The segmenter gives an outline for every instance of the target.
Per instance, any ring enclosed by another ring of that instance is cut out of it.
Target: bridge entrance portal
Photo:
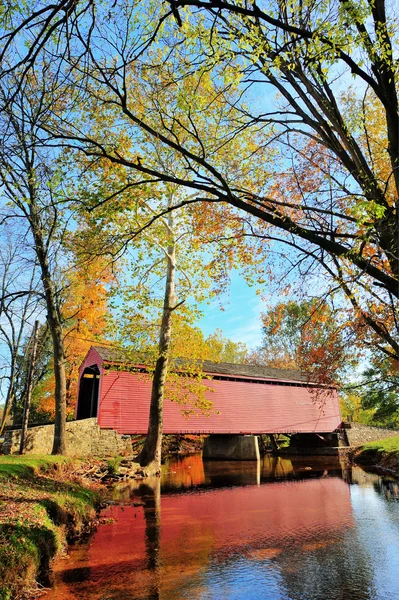
[[[92,366],[85,369],[81,377],[79,390],[77,412],[76,420],[97,417],[98,405],[98,398],[100,374],[99,370],[97,366]]]

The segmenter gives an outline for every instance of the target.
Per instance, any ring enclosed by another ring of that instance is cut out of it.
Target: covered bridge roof
[[[239,377],[285,381],[293,381],[306,383],[310,381],[300,371],[294,370],[273,368],[273,367],[221,362],[213,362],[205,359],[202,363],[202,368],[205,373],[216,375],[223,375],[232,378]],[[138,364],[146,364],[132,358],[132,355],[125,350],[120,349],[94,346],[94,348],[104,362],[113,363]],[[184,367],[185,359],[175,359],[174,363],[178,367]]]

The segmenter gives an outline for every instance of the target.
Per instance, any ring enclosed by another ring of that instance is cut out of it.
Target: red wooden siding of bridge
[[[338,398],[335,390],[321,391],[322,395],[315,399],[304,382],[291,380],[276,380],[243,376],[221,375],[219,367],[216,376],[223,380],[207,380],[206,385],[214,390],[207,395],[214,404],[215,413],[207,417],[201,413],[185,418],[178,403],[165,399],[164,406],[164,433],[216,433],[220,434],[235,433],[299,433],[314,432],[325,433],[333,431],[341,424],[341,418]],[[113,368],[112,362],[105,361],[93,347],[82,365],[80,373],[82,375],[86,367],[97,365],[100,372],[100,381],[97,413],[99,426],[103,428],[111,428],[120,433],[147,433],[151,385],[151,381],[148,375],[144,373],[124,371],[123,367]]]

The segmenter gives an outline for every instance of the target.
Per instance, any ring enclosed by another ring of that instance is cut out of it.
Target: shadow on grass
[[[0,459],[0,479],[9,479],[15,484],[22,484],[38,494],[59,493],[63,495],[68,495],[74,499],[95,507],[99,499],[99,495],[93,491],[71,482],[64,482],[51,477],[53,463],[45,460],[47,459],[26,460],[25,457],[16,457],[15,461],[6,462]],[[39,470],[47,467],[49,470],[45,472]],[[6,491],[6,481],[4,487]]]

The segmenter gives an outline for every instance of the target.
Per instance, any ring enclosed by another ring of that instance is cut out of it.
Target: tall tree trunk
[[[66,448],[66,387],[65,358],[63,329],[58,309],[53,280],[51,274],[40,226],[40,222],[37,215],[35,203],[31,201],[30,222],[35,243],[35,248],[41,272],[41,279],[43,284],[45,296],[47,312],[47,321],[52,338],[55,385],[55,427],[52,454],[60,455],[65,454]]]
[[[13,352],[11,363],[10,374],[10,381],[7,392],[6,399],[3,411],[3,415],[1,420],[0,429],[0,436],[2,435],[9,415],[10,414],[15,395],[14,392],[15,381],[16,363],[16,356]]]
[[[173,217],[171,212],[168,216],[168,233],[171,241],[168,245],[167,252],[167,270],[163,310],[158,351],[158,357],[155,368],[153,377],[148,430],[146,439],[141,453],[138,458],[140,465],[145,467],[149,467],[151,472],[159,472],[161,465],[162,430],[163,420],[163,402],[165,383],[167,375],[172,328],[172,317],[173,307],[175,300],[175,270],[176,266],[175,245],[173,231]]]
[[[27,435],[30,409],[34,375],[36,360],[37,346],[39,322],[37,319],[35,322],[32,340],[32,348],[28,373],[26,396],[24,400],[24,406],[21,430],[20,447],[19,454],[25,454],[25,448]]]
[[[4,429],[11,410],[12,403],[14,398],[14,396],[12,392],[10,394],[11,387],[10,387],[7,393],[6,402],[3,411],[3,413],[0,426],[0,436],[4,435],[3,434]]]
[[[54,374],[55,376],[55,427],[52,454],[65,454],[66,450],[66,386],[65,363],[65,357],[62,327],[57,314],[56,319],[48,312],[48,322],[52,337],[53,343]]]

